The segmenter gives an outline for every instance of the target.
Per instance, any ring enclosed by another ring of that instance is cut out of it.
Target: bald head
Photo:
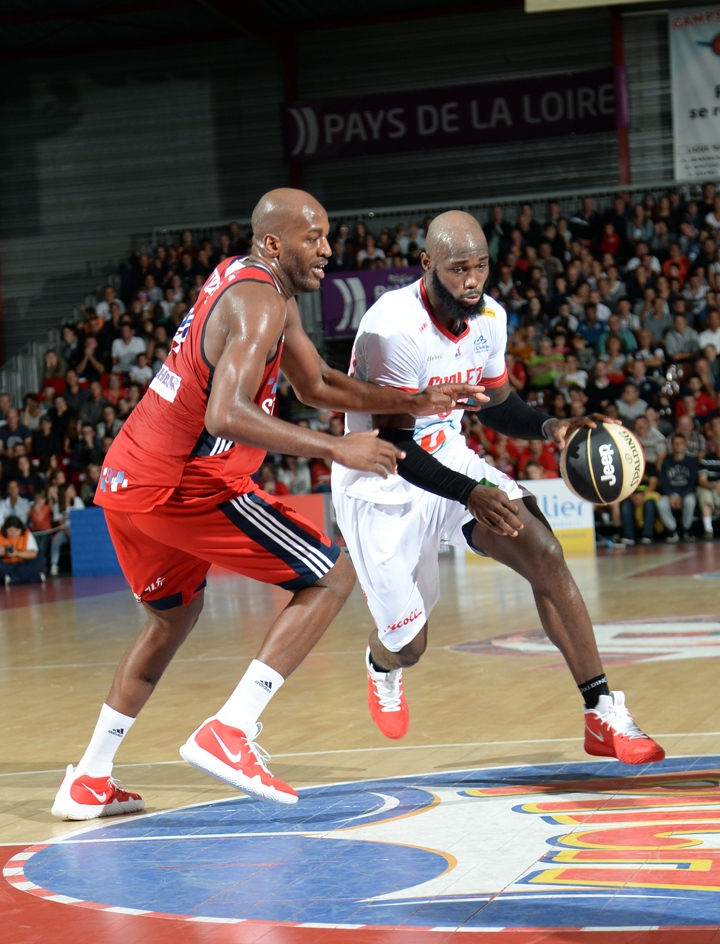
[[[268,234],[281,238],[290,230],[295,229],[300,225],[304,227],[323,220],[326,216],[324,208],[312,195],[304,191],[288,188],[278,188],[267,193],[261,198],[253,211],[251,222],[254,239],[261,244]]]
[[[429,225],[426,238],[426,253],[434,263],[454,259],[466,259],[472,256],[483,256],[488,254],[487,241],[482,229],[475,217],[463,211],[454,210],[439,214]]]
[[[421,261],[426,273],[424,283],[434,312],[443,316],[450,331],[459,335],[464,329],[467,320],[478,316],[484,309],[484,288],[489,274],[489,262],[487,242],[481,227],[474,217],[462,211],[449,211],[434,218],[427,229],[426,248]]]
[[[270,267],[288,294],[315,291],[319,288],[326,262],[331,253],[327,238],[329,226],[327,215],[321,204],[311,195],[301,190],[282,188],[265,193],[252,213],[253,246],[252,255]]]

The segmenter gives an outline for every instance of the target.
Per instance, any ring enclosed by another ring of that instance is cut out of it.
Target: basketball
[[[608,504],[620,501],[632,494],[641,482],[645,468],[645,458],[641,444],[631,431],[622,426],[599,423],[595,429],[579,428],[570,435],[560,458],[560,469],[562,477],[572,492],[580,498],[595,504]]]

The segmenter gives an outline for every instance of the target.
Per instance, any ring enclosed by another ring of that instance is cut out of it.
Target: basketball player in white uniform
[[[396,474],[381,479],[335,464],[332,476],[333,497],[339,525],[345,538],[376,625],[367,649],[369,705],[374,722],[387,737],[402,738],[409,727],[409,712],[402,686],[402,669],[418,662],[426,648],[429,616],[439,597],[438,547],[442,541],[502,561],[530,581],[545,633],[562,653],[585,700],[585,751],[634,764],[662,760],[665,751],[635,725],[625,706],[623,692],[610,692],[588,614],[558,542],[532,496],[468,448],[461,433],[462,409],[446,414],[421,418],[347,413],[347,433],[379,427],[381,435],[406,452]],[[549,420],[511,393],[505,366],[506,318],[503,308],[482,294],[489,270],[487,242],[480,226],[471,215],[454,210],[437,217],[429,227],[421,280],[408,287],[383,294],[364,316],[356,337],[350,371],[357,379],[414,391],[442,382],[483,383],[489,401],[480,412],[486,426],[519,439],[552,439],[562,446],[568,431],[580,425],[594,425],[593,419]]]

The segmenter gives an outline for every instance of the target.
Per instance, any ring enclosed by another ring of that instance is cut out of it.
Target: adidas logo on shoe
[[[265,691],[270,692],[272,691],[272,683],[268,681],[255,680],[256,684],[263,688]]]
[[[122,728],[116,728],[112,729],[109,729],[108,733],[119,737],[123,737],[125,733],[124,729]]]

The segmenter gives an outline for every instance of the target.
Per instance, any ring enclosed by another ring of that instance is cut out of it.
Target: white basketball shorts
[[[339,526],[346,542],[382,642],[390,651],[399,651],[420,631],[440,597],[438,553],[441,542],[474,551],[469,542],[471,515],[459,502],[440,497],[411,485],[395,475],[384,480],[334,465],[332,481],[333,500]],[[442,457],[444,464],[485,484],[501,488],[512,499],[521,499],[524,493],[519,485],[466,447],[463,438],[459,443],[448,448],[449,455]]]

